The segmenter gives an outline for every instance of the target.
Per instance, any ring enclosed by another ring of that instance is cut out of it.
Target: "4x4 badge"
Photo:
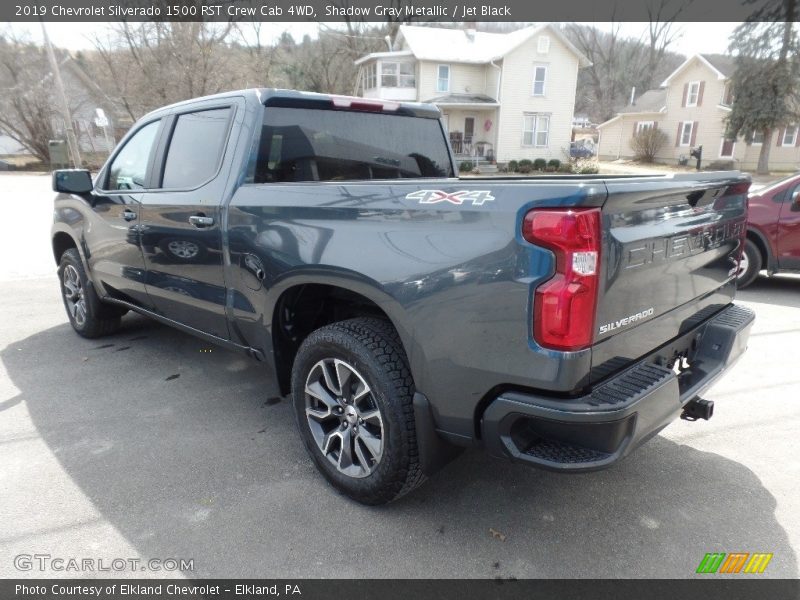
[[[495,197],[489,191],[483,190],[465,190],[448,193],[440,190],[419,190],[406,195],[406,200],[416,200],[421,204],[435,204],[441,202],[448,202],[460,206],[466,201],[470,201],[475,206],[482,206],[485,202],[495,200]]]

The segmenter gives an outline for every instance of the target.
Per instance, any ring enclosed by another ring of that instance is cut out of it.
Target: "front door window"
[[[469,153],[471,150],[472,145],[474,136],[475,122],[475,117],[466,117],[464,123],[464,143],[466,152]]]

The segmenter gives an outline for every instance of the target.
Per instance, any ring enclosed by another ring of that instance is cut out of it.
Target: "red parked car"
[[[800,172],[750,194],[747,238],[738,275],[738,287],[742,288],[752,283],[762,269],[771,274],[782,272],[800,272]]]

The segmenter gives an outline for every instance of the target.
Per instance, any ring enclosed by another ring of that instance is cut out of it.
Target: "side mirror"
[[[53,170],[52,179],[52,187],[54,191],[71,194],[86,194],[92,191],[93,185],[89,170],[74,169]]]
[[[800,186],[792,192],[791,197],[791,211],[800,211]]]

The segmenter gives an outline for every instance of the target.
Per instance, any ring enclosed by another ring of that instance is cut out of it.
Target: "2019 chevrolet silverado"
[[[114,333],[126,311],[134,311],[262,361],[270,375],[266,397],[291,396],[299,432],[318,469],[339,490],[362,503],[381,504],[406,494],[466,446],[480,445],[496,456],[555,471],[580,472],[611,466],[680,415],[688,419],[709,418],[713,404],[700,396],[744,352],[754,314],[732,303],[745,230],[748,179],[737,172],[638,177],[558,176],[531,178],[459,178],[438,111],[433,105],[388,102],[261,88],[172,104],[143,117],[119,144],[93,181],[87,170],[54,171],[55,207],[52,242],[67,317],[77,333],[88,338]]]

